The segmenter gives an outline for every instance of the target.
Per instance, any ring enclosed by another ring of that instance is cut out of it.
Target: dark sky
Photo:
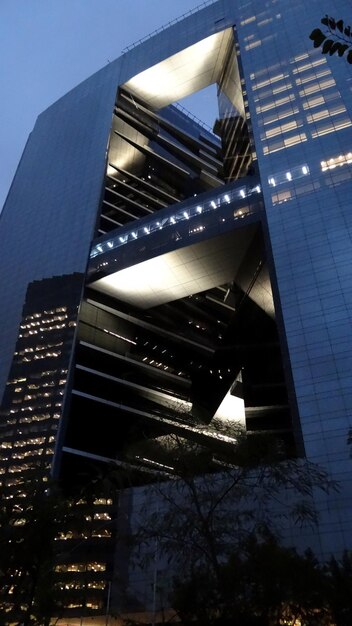
[[[110,61],[118,57],[125,46],[134,42],[201,4],[201,0],[0,0],[0,83],[1,87],[0,110],[0,210],[4,202],[28,135],[32,129],[38,114],[76,85]],[[204,95],[200,102],[197,116],[209,122],[207,112],[210,95]],[[192,109],[194,105],[188,102],[187,106]]]

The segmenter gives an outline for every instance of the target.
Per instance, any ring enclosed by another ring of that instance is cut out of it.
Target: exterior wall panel
[[[318,504],[322,512],[321,533],[324,551],[340,550],[351,542],[347,538],[352,500],[349,451],[347,437],[351,422],[352,405],[351,386],[351,282],[352,224],[349,199],[352,171],[348,155],[352,148],[351,93],[351,71],[344,59],[322,56],[320,50],[314,50],[308,35],[326,13],[347,19],[349,12],[348,2],[277,2],[264,6],[256,1],[245,3],[240,1],[237,28],[250,112],[265,200],[268,223],[282,310],[306,453],[310,459],[324,465],[340,485],[341,494]],[[306,176],[295,177],[303,167]]]
[[[118,80],[119,63],[109,66],[80,85],[40,115],[28,141],[2,213],[0,222],[1,256],[0,287],[1,293],[0,324],[1,328],[0,341],[1,360],[0,369],[0,387],[1,393],[10,367],[28,284],[36,280],[85,271],[98,210],[105,168],[105,160],[113,106]]]

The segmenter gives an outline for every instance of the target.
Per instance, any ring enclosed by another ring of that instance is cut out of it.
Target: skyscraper
[[[56,477],[75,477],[90,461],[127,463],[147,474],[160,467],[164,439],[175,430],[186,438],[214,437],[198,424],[241,424],[250,433],[270,433],[290,455],[298,453],[324,465],[341,486],[333,501],[320,501],[321,527],[314,548],[326,553],[349,547],[351,524],[351,464],[346,440],[351,423],[351,224],[349,199],[352,171],[351,73],[347,64],[311,48],[308,35],[329,8],[329,2],[272,0],[264,4],[258,0],[216,0],[134,46],[40,114],[24,152],[0,220],[1,262],[1,382],[4,392],[0,429],[0,468],[4,492],[18,495],[25,474],[38,462]],[[208,129],[175,102],[214,83],[217,87],[219,114],[213,129]],[[337,5],[347,16],[347,1]]]

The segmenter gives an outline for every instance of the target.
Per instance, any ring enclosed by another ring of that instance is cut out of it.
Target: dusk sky
[[[4,202],[27,138],[39,114],[73,87],[102,67],[119,56],[125,47],[201,4],[199,0],[0,0],[0,82],[1,86],[0,113],[1,124],[0,137],[0,211]],[[209,95],[204,94],[198,116],[207,121],[207,110],[214,103]]]

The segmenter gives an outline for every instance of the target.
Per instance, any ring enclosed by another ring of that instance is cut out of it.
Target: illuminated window
[[[294,145],[307,141],[307,137],[305,133],[301,133],[288,138],[286,138],[278,142],[273,143],[269,146],[264,146],[263,151],[264,155],[282,150]]]
[[[245,50],[250,50],[259,46],[262,45],[262,41],[260,40],[255,40],[255,41],[250,43],[246,45],[245,46]]]
[[[330,70],[328,69],[324,69],[319,72],[310,74],[301,78],[297,78],[295,82],[296,82],[297,85],[302,85],[312,81],[323,77],[331,74]]]
[[[244,26],[255,21],[257,19],[256,16],[252,16],[250,17],[245,20],[240,22],[241,26]]]
[[[309,58],[309,54],[307,53],[302,53],[304,54],[299,55],[295,57],[294,57],[293,61],[297,62],[305,59]]]
[[[302,125],[300,122],[300,124],[295,120],[286,124],[278,126],[269,130],[265,132],[265,138],[270,138],[288,132],[295,129],[300,125]]]
[[[302,164],[289,170],[285,170],[272,174],[268,177],[268,181],[270,186],[275,187],[278,185],[292,181],[303,177],[309,175],[309,168],[307,164]]]
[[[325,58],[320,58],[312,62],[306,63],[305,64],[293,69],[293,74],[300,73],[313,68],[314,67],[324,64],[327,62]]]
[[[268,104],[262,106],[262,105],[256,107],[256,111],[257,113],[261,113],[272,110],[274,107],[276,108],[295,100],[295,95],[291,94],[287,96],[286,97],[275,100],[270,101]]]
[[[112,505],[112,499],[100,498],[98,498],[94,500],[94,505]]]
[[[349,164],[352,164],[352,152],[349,152],[349,153],[335,157],[333,157],[325,161],[321,161],[321,169],[323,172],[329,170]]]
[[[263,121],[263,125],[267,125],[272,123],[281,119],[284,119],[288,117],[298,113],[300,108],[296,107],[291,107],[279,113],[275,112],[270,115],[264,117]]]
[[[318,96],[313,98],[312,98],[303,103],[303,108],[305,109],[309,109],[314,108],[321,105],[325,103],[325,100],[323,96]]]
[[[11,448],[12,446],[12,442],[3,442],[0,444],[0,448]]]
[[[97,572],[101,571],[101,572],[106,570],[106,566],[105,563],[93,562],[87,564],[83,563],[79,563],[63,564],[55,566],[55,572],[76,572],[93,571]]]
[[[312,137],[314,138],[338,131],[348,127],[352,125],[352,123],[349,117],[345,117],[344,119],[338,122],[331,122],[321,127],[316,130],[312,131]]]
[[[91,581],[93,582],[89,582],[87,586],[90,589],[101,589],[101,590],[105,589],[106,584],[102,581]]]
[[[280,73],[280,74],[273,76],[268,79],[264,81],[259,82],[256,84],[252,85],[252,90],[255,91],[262,88],[275,83],[288,77],[289,76],[288,74]]]
[[[324,81],[319,82],[309,87],[307,87],[298,92],[301,97],[308,96],[314,93],[323,91],[323,90],[327,89],[336,85],[335,80],[331,78]]]
[[[111,520],[111,516],[107,513],[95,513],[94,515],[94,519],[97,520]]]
[[[307,119],[308,123],[311,123],[316,122],[322,119],[340,114],[346,112],[346,109],[344,105],[340,105],[330,109],[325,109],[318,112],[307,115]]]
[[[275,95],[284,91],[286,91],[290,89],[292,89],[292,83],[287,83],[283,85],[272,90],[272,94]]]
[[[259,22],[258,23],[258,27],[262,27],[265,26],[273,21],[273,18],[268,18],[263,20]]]
[[[110,537],[112,536],[112,532],[107,529],[101,529],[99,530],[94,530],[92,533],[92,537],[96,537],[101,538],[106,537]]]
[[[101,572],[106,570],[106,564],[104,563],[94,562],[92,563],[88,563],[87,566],[87,571],[90,571]]]

